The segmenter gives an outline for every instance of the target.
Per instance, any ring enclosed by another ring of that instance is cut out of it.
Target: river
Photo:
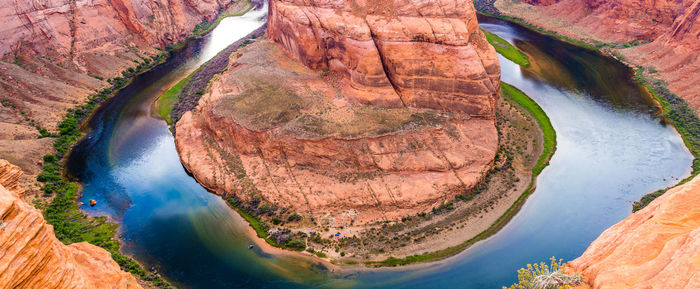
[[[181,166],[168,125],[151,112],[152,102],[176,83],[227,46],[262,25],[267,7],[239,17],[226,18],[211,33],[173,53],[165,63],[140,76],[98,109],[88,123],[91,132],[74,147],[68,162],[68,171],[83,184],[81,201],[98,200],[95,208],[85,205],[81,208],[91,216],[108,216],[121,224],[122,250],[149,268],[153,268],[179,288],[306,288],[310,287],[405,288],[499,288],[517,281],[516,270],[528,263],[547,260],[551,255],[570,260],[580,255],[601,232],[630,214],[632,202],[649,192],[672,185],[689,174],[692,157],[673,128],[665,124],[653,102],[632,79],[631,70],[607,57],[530,31],[518,25],[481,17],[482,27],[504,38],[530,55],[532,67],[525,69],[501,57],[502,80],[522,90],[538,102],[549,116],[557,133],[558,146],[549,166],[539,175],[537,188],[518,214],[497,234],[446,260],[429,264],[388,269],[328,272],[312,261],[288,255],[267,254],[256,248],[249,251],[249,225],[218,196],[208,193]]]

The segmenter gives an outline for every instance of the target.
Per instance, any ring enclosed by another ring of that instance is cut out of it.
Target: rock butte
[[[52,226],[47,224],[40,211],[20,199],[17,192],[8,190],[17,188],[17,181],[22,173],[21,169],[0,158],[0,253],[0,288],[83,288],[87,289],[100,288],[142,288],[131,274],[122,271],[106,250],[85,242],[65,245],[55,237]]]
[[[633,47],[612,49],[617,53],[623,56],[625,61],[638,65],[655,68],[659,73],[652,76],[667,81],[669,89],[690,103],[696,110],[700,108],[700,0],[665,0],[653,1],[631,0],[496,0],[494,4],[502,13],[520,18],[528,22],[575,39],[590,39],[605,42],[627,43],[633,41],[647,43]]]
[[[185,114],[177,124],[176,143],[183,164],[205,187],[225,195],[235,195],[246,201],[257,196],[281,208],[286,208],[335,227],[398,219],[434,208],[477,185],[491,167],[498,145],[498,139],[494,121],[500,73],[496,53],[479,30],[472,1],[313,1],[270,1],[267,40],[260,40],[232,57],[227,71],[215,79],[194,110]]]
[[[593,288],[664,288],[683,289],[700,288],[700,225],[700,177],[696,177],[690,182],[670,190],[652,202],[648,206],[608,229],[595,240],[582,256],[568,264],[573,270],[582,274]]]

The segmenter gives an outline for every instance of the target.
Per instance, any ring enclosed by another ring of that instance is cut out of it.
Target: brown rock
[[[141,288],[134,277],[128,273],[121,271],[117,263],[113,261],[109,253],[103,249],[87,243],[77,243],[66,246],[57,239],[54,235],[52,226],[48,225],[39,211],[20,199],[16,192],[8,191],[4,186],[15,187],[17,174],[21,175],[20,169],[0,159],[0,175],[2,179],[0,183],[0,288],[83,288],[87,289],[100,288]]]
[[[628,288],[683,289],[700,288],[700,177],[695,177],[692,181],[670,190],[643,209],[608,229],[595,240],[581,257],[568,264],[573,270],[582,274],[593,288]]]

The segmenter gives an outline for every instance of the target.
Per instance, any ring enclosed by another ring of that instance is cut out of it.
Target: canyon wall
[[[54,1],[42,0],[22,1],[0,0],[0,60],[0,158],[4,158],[21,167],[27,174],[26,181],[21,184],[31,183],[32,176],[37,175],[41,157],[52,151],[52,138],[39,139],[38,126],[53,131],[67,109],[86,102],[88,96],[97,90],[108,86],[107,79],[121,75],[122,71],[135,67],[146,58],[162,53],[159,49],[189,37],[196,25],[205,20],[214,20],[221,9],[230,5],[232,0],[208,0],[202,1],[180,0],[58,0]]]
[[[666,81],[669,89],[690,103],[696,110],[700,108],[700,23],[700,0],[664,0],[660,1],[640,0],[564,0],[548,1],[526,0],[497,0],[494,4],[502,13],[522,19],[528,22],[571,38],[596,43],[608,43],[610,50],[620,56],[624,60],[634,65],[652,68],[651,76]]]
[[[651,288],[660,289],[664,288],[683,289],[700,288],[700,224],[700,177],[696,177],[690,182],[670,190],[641,210],[605,231],[589,247],[582,256],[568,264],[575,272],[579,272],[593,288]]]
[[[22,173],[21,169],[0,158],[0,288],[83,288],[87,289],[100,288],[142,288],[133,276],[121,270],[118,265],[104,249],[87,243],[80,243],[65,245],[56,238],[51,227],[43,218],[41,212],[19,198],[19,194],[14,190]]]
[[[183,164],[202,185],[222,195],[233,196],[255,206],[265,203],[283,214],[300,214],[309,226],[347,227],[388,220],[427,211],[468,192],[483,180],[492,163],[498,147],[498,138],[495,126],[495,107],[498,101],[500,71],[496,53],[479,30],[471,1],[398,1],[271,1],[268,24],[268,39],[259,40],[231,56],[228,69],[214,80],[193,111],[185,113],[177,124],[176,145]]]
[[[84,103],[97,90],[109,86],[107,79],[119,76],[123,70],[137,67],[138,63],[162,53],[160,49],[184,39],[204,20],[214,20],[222,9],[232,4],[232,0],[40,0],[22,1],[0,0],[0,67],[0,159],[7,159],[22,169],[0,160],[0,279],[0,288],[141,288],[133,276],[120,270],[107,251],[86,243],[64,245],[56,239],[51,226],[46,224],[41,213],[23,200],[29,200],[40,190],[35,177],[40,171],[43,156],[53,152],[53,138],[41,138],[37,126],[56,133],[57,125],[68,109]]]

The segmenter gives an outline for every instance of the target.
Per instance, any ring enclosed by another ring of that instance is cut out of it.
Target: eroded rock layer
[[[0,288],[83,288],[87,289],[98,288],[141,288],[134,277],[128,273],[121,271],[118,265],[105,250],[87,243],[77,243],[66,246],[55,237],[52,226],[48,225],[39,211],[19,198],[18,194],[6,188],[16,188],[21,170],[4,160],[0,160]]]
[[[635,65],[652,68],[652,76],[666,81],[670,90],[686,100],[696,109],[700,109],[700,18],[700,0],[665,0],[657,1],[635,0],[557,0],[549,1],[527,0],[496,0],[495,7],[505,14],[523,19],[528,22],[574,39],[607,43],[616,48],[610,48],[625,61]]]
[[[465,1],[400,1],[402,5],[392,2],[320,1],[309,3],[298,1],[271,1],[268,31],[270,40],[260,40],[232,56],[228,69],[211,83],[211,88],[202,96],[196,109],[186,113],[177,124],[176,144],[183,164],[205,186],[221,194],[238,197],[257,206],[261,201],[287,212],[298,212],[316,225],[345,226],[397,219],[429,210],[466,192],[482,181],[492,164],[499,143],[494,118],[499,76],[496,54],[478,29],[472,3]]]
[[[700,288],[700,205],[700,177],[695,177],[692,181],[670,190],[641,210],[608,229],[595,240],[581,257],[569,263],[574,270],[581,273],[593,288],[632,288],[683,289]]]

